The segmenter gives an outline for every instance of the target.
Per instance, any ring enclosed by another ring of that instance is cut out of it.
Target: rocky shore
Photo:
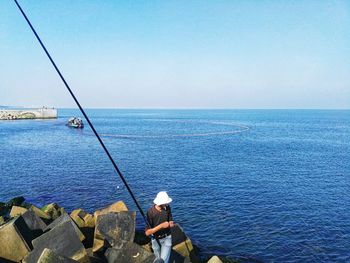
[[[41,208],[26,202],[23,197],[16,197],[5,203],[0,202],[0,262],[47,263],[63,263],[84,262],[99,263],[105,262],[112,263],[137,263],[141,262],[152,263],[155,259],[150,243],[150,239],[141,231],[136,231],[136,212],[128,210],[123,201],[118,201],[94,212],[94,214],[90,214],[81,209],[77,209],[69,213],[62,207],[55,203],[48,204]],[[176,225],[172,230],[173,244],[171,262],[191,262],[195,263],[199,262],[218,263],[223,262],[216,256],[204,261],[200,259],[198,252],[180,226]]]

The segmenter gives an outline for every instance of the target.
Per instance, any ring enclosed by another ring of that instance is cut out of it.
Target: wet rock
[[[46,227],[46,225],[41,218],[36,215],[33,211],[29,210],[22,215],[22,216],[26,224],[31,231],[33,236],[33,239],[41,235]]]
[[[63,214],[46,227],[45,228],[44,230],[45,232],[56,227],[64,222],[70,222],[72,225],[78,237],[79,237],[80,241],[82,241],[86,238],[85,237],[79,228],[74,222],[71,218],[67,213],[63,213]]]
[[[28,254],[32,248],[31,242],[32,240],[32,235],[30,230],[21,216],[14,218],[0,227],[0,259],[4,259],[12,261],[18,262],[24,258]]]
[[[84,247],[79,238],[74,227],[73,226],[71,221],[63,221],[62,223],[54,227],[49,231],[43,234],[37,238],[32,241],[34,248],[29,254],[23,261],[25,263],[36,263],[41,255],[45,248],[51,249],[55,253],[76,260],[80,262],[88,262],[88,257]]]
[[[7,202],[6,205],[9,209],[10,208],[13,206],[21,206],[21,205],[25,200],[26,199],[22,196],[18,196],[20,197],[16,197]]]
[[[211,257],[209,261],[206,263],[222,263],[222,262],[219,257],[215,256]]]
[[[8,216],[10,211],[13,206],[21,206],[21,205],[24,201],[25,200],[24,197],[20,196],[21,197],[16,197],[12,199],[6,203],[1,202],[0,205],[0,216]]]
[[[78,261],[56,254],[56,253],[49,249],[45,248],[42,253],[37,262],[38,263],[77,263]]]
[[[20,206],[27,209],[31,209],[29,208],[33,205],[31,203],[24,201]]]
[[[155,258],[154,254],[146,250],[140,246],[132,242],[120,242],[119,244],[111,248],[108,248],[105,254],[105,255],[107,259],[108,263],[117,263],[121,262],[136,263],[153,263],[155,259]]]
[[[6,205],[5,203],[1,202],[0,203],[0,216],[3,216],[7,214],[9,210],[9,209]]]
[[[133,241],[135,234],[135,224],[136,212],[128,212],[124,212],[112,213],[98,215],[95,230],[93,249],[94,252],[100,251],[106,248],[114,246],[118,241]]]
[[[102,209],[95,211],[94,216],[96,222],[98,216],[104,214],[106,214],[112,212],[117,212],[128,211],[128,209],[124,202],[122,201],[118,201]]]
[[[45,206],[41,209],[44,213],[50,216],[50,218],[54,220],[61,216],[64,212],[64,209],[60,207],[60,206],[55,203],[51,203]]]
[[[15,216],[24,214],[27,210],[28,212],[28,209],[18,206],[12,206],[10,213],[10,217],[15,217]]]

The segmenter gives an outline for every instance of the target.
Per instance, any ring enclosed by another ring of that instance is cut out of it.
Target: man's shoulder
[[[153,215],[155,212],[155,207],[153,206],[151,207],[147,210],[147,214],[149,215]]]

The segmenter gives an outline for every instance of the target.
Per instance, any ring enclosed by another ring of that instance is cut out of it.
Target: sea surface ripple
[[[173,199],[172,207],[175,221],[179,222],[204,255],[219,254],[249,262],[350,262],[350,111],[322,110],[98,110],[89,109],[88,114],[126,178],[143,208],[147,209],[158,191],[166,190]],[[0,121],[0,202],[22,194],[31,202],[41,205],[51,202],[57,202],[68,210],[80,207],[92,211],[116,200],[124,200],[130,209],[137,210],[124,186],[88,126],[81,130],[66,127],[65,123],[70,116],[81,116],[77,110],[61,109],[57,120]],[[142,228],[142,220],[138,217],[139,227]]]

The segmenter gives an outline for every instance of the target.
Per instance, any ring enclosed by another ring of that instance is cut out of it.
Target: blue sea
[[[158,191],[166,190],[173,199],[172,208],[175,221],[179,223],[204,255],[218,254],[247,262],[350,262],[350,111],[332,110],[125,110],[89,109],[87,112],[144,210],[148,209]],[[0,121],[0,200],[5,201],[15,196],[24,195],[28,201],[40,206],[54,201],[68,210],[82,208],[90,212],[118,200],[124,200],[130,210],[137,210],[125,187],[88,126],[81,130],[64,126],[70,116],[81,116],[78,110],[60,109],[58,120],[40,120]],[[138,216],[139,229],[143,227],[140,216]]]

